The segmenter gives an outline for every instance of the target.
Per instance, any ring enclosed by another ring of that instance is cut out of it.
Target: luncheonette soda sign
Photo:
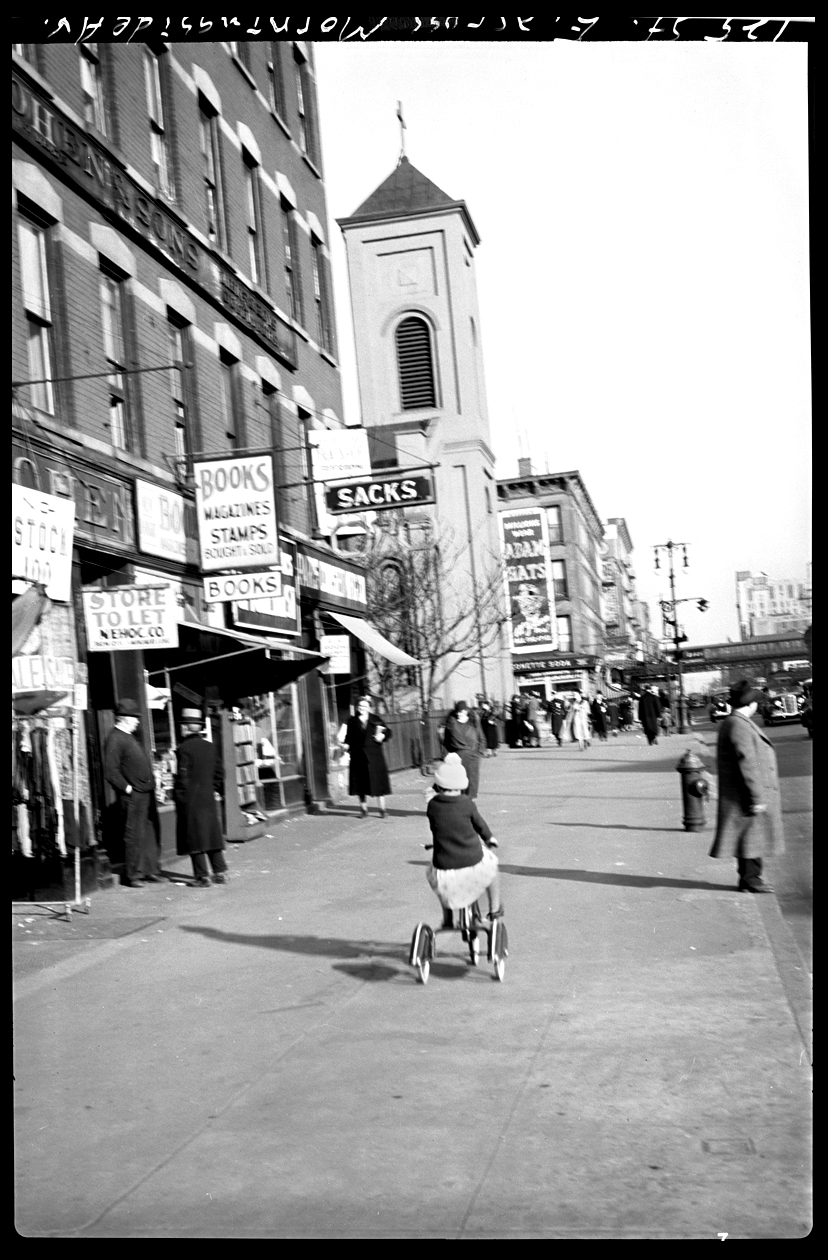
[[[196,503],[202,572],[211,572],[230,569],[264,569],[270,566],[279,566],[281,561],[275,506],[273,460],[269,453],[194,462]]]

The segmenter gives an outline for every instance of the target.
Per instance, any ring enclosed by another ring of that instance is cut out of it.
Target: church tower
[[[444,554],[452,556],[450,588],[440,594],[457,609],[482,609],[487,625],[476,626],[475,642],[449,677],[438,698],[446,705],[461,698],[471,702],[479,692],[506,701],[511,687],[511,670],[503,632],[494,635],[486,596],[500,568],[496,485],[486,402],[474,257],[480,239],[465,202],[451,198],[411,164],[404,153],[393,171],[350,217],[338,220],[346,244],[363,426],[368,429],[375,449],[383,449],[399,467],[434,464],[436,503],[433,509],[434,532]]]

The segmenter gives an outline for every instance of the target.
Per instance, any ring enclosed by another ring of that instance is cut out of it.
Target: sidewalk
[[[459,936],[441,936],[428,987],[417,986],[405,958],[417,918],[439,922],[439,908],[425,880],[424,780],[413,771],[396,775],[389,819],[358,820],[351,809],[286,821],[270,837],[232,848],[229,885],[205,889],[171,886],[97,894],[89,917],[19,928],[16,914],[17,1229],[26,1237],[513,1238],[799,1238],[810,1230],[810,1068],[797,1020],[809,1029],[801,972],[773,900],[737,894],[731,864],[706,858],[712,832],[684,833],[676,764],[687,742],[675,736],[652,748],[630,734],[587,749],[506,750],[483,764],[480,807],[499,840],[510,948],[504,985],[467,966]]]

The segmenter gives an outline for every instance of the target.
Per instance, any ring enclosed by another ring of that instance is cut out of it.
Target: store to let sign
[[[207,603],[213,603],[242,600],[270,599],[280,597],[282,592],[282,576],[279,570],[267,570],[259,572],[249,572],[241,574],[221,574],[204,578],[204,598]]]
[[[75,502],[12,483],[12,577],[43,584],[49,597],[58,602],[69,602],[71,598],[71,578],[75,507]]]
[[[88,651],[141,650],[178,647],[178,605],[177,594],[172,584],[112,587],[84,591],[83,597]]]
[[[209,573],[232,569],[262,569],[270,565],[279,566],[281,561],[276,513],[272,454],[264,453],[235,457],[196,461],[194,467],[196,486],[196,505],[202,572]]]

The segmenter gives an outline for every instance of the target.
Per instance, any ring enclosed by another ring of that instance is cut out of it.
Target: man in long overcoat
[[[730,691],[731,714],[721,723],[718,734],[717,755],[719,790],[716,833],[710,857],[736,857],[740,892],[769,893],[774,890],[761,878],[765,857],[785,851],[776,753],[772,744],[752,720],[762,695],[748,680],[743,680]]]
[[[563,701],[559,696],[555,695],[550,702],[549,711],[548,715],[552,733],[556,740],[558,745],[561,746],[562,740],[561,732],[566,718],[566,707]]]
[[[638,716],[647,739],[649,745],[657,744],[660,718],[661,714],[661,704],[655,688],[650,687],[640,695],[638,707]]]
[[[204,737],[204,724],[199,710],[185,709],[182,714],[182,738],[177,751],[177,767],[173,791],[176,808],[176,849],[178,854],[191,856],[195,885],[203,887],[210,887],[209,865],[214,883],[225,884],[227,867],[223,852],[224,840],[214,794],[221,794],[223,786],[223,770],[215,746]]]
[[[385,796],[391,793],[390,781],[383,748],[392,735],[390,727],[371,711],[370,697],[361,697],[358,702],[356,714],[350,717],[344,730],[341,734],[341,742],[348,747],[350,756],[349,771],[349,794],[358,796],[360,804],[360,816],[368,817],[367,795],[378,798],[379,817],[386,818]]]

